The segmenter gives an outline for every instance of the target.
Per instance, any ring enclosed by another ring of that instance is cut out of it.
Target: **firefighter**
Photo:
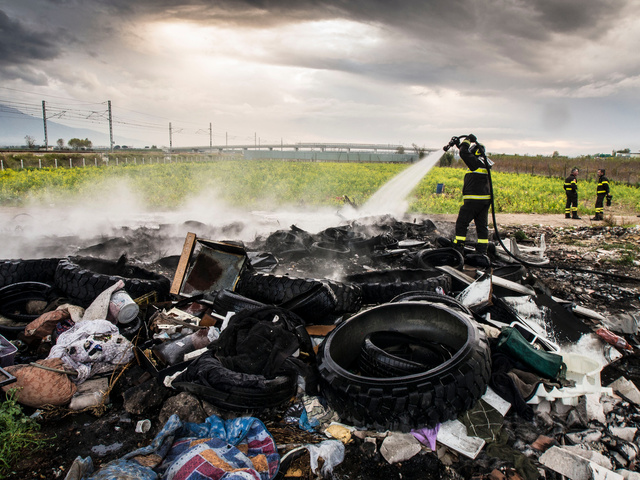
[[[609,182],[605,175],[605,169],[598,169],[597,174],[598,175],[597,192],[596,190],[597,196],[595,206],[595,217],[590,220],[600,221],[604,219],[603,214],[604,210],[603,206],[605,197],[607,198],[607,206],[610,206],[610,191]]]
[[[469,169],[464,177],[463,192],[463,203],[459,211],[455,226],[455,237],[453,241],[454,247],[463,253],[469,224],[473,220],[475,224],[477,236],[476,251],[480,254],[486,254],[488,249],[488,214],[491,203],[491,195],[489,183],[487,166],[491,165],[485,155],[484,147],[478,143],[475,135],[471,134],[461,141],[454,137],[453,142],[459,149],[460,156]]]
[[[580,219],[577,212],[578,206],[578,193],[577,176],[580,170],[576,167],[573,167],[569,176],[565,179],[564,188],[566,195],[565,218]]]

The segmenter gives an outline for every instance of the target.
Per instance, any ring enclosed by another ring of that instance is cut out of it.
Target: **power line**
[[[0,87],[0,89],[35,95],[60,99],[76,102],[72,107],[68,103],[46,102],[46,119],[56,119],[76,128],[81,128],[87,124],[100,125],[105,126],[109,120],[106,102],[82,102],[64,97],[52,95],[44,95],[6,87]],[[117,114],[112,116],[112,123],[127,129],[145,130],[156,133],[167,132],[166,122],[157,123],[153,120],[169,120],[165,118],[126,108],[117,108],[117,111],[131,112],[136,115],[125,115]],[[42,118],[41,104],[0,97],[0,117],[9,118],[20,118],[25,115],[40,119]],[[188,135],[209,135],[209,130],[204,131],[199,124],[191,122],[178,122],[172,121],[173,126],[173,133]],[[237,135],[226,133],[211,134],[212,136],[241,141],[250,141],[254,137],[247,135]],[[94,109],[73,108],[80,106],[103,106],[103,109]],[[137,114],[148,119],[143,119],[136,117]],[[188,125],[194,125],[194,128],[189,128]],[[9,109],[18,110],[16,112]]]

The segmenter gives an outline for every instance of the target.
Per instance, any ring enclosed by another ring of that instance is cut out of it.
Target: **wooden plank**
[[[186,236],[178,266],[176,270],[171,288],[170,293],[175,295],[179,295],[181,286],[185,276],[189,260],[194,248],[197,234],[189,232]]]

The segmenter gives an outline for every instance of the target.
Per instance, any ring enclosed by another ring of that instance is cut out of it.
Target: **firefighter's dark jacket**
[[[577,195],[578,187],[577,182],[577,178],[574,174],[570,174],[565,180],[564,187],[565,191],[568,196],[575,195]]]
[[[471,200],[490,201],[490,189],[487,170],[484,161],[482,160],[483,154],[482,150],[476,147],[471,147],[470,140],[464,140],[459,147],[460,156],[469,169],[464,178],[463,191],[463,201]]]
[[[599,176],[597,187],[597,195],[607,195],[610,193],[609,182],[607,178],[603,175],[604,176]]]

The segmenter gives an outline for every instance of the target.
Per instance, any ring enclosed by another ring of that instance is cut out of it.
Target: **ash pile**
[[[103,429],[117,429],[126,437],[115,450],[99,443],[82,447],[66,460],[65,479],[118,478],[126,472],[142,478],[219,478],[239,471],[262,478],[445,478],[538,479],[638,478],[640,408],[637,308],[597,308],[581,300],[587,292],[568,267],[554,268],[553,235],[543,235],[526,244],[511,237],[490,244],[488,256],[451,248],[450,225],[377,216],[311,233],[293,225],[246,242],[211,237],[212,231],[187,233],[180,253],[144,264],[127,258],[71,257],[3,261],[0,265],[1,387],[6,396],[13,388],[19,403],[45,424],[52,419],[91,411]],[[621,299],[638,299],[637,278],[627,278]],[[578,272],[612,286],[616,282],[605,274]],[[558,283],[551,288],[546,281],[554,276]],[[104,257],[114,254],[111,241]],[[100,244],[89,250],[100,255]]]

